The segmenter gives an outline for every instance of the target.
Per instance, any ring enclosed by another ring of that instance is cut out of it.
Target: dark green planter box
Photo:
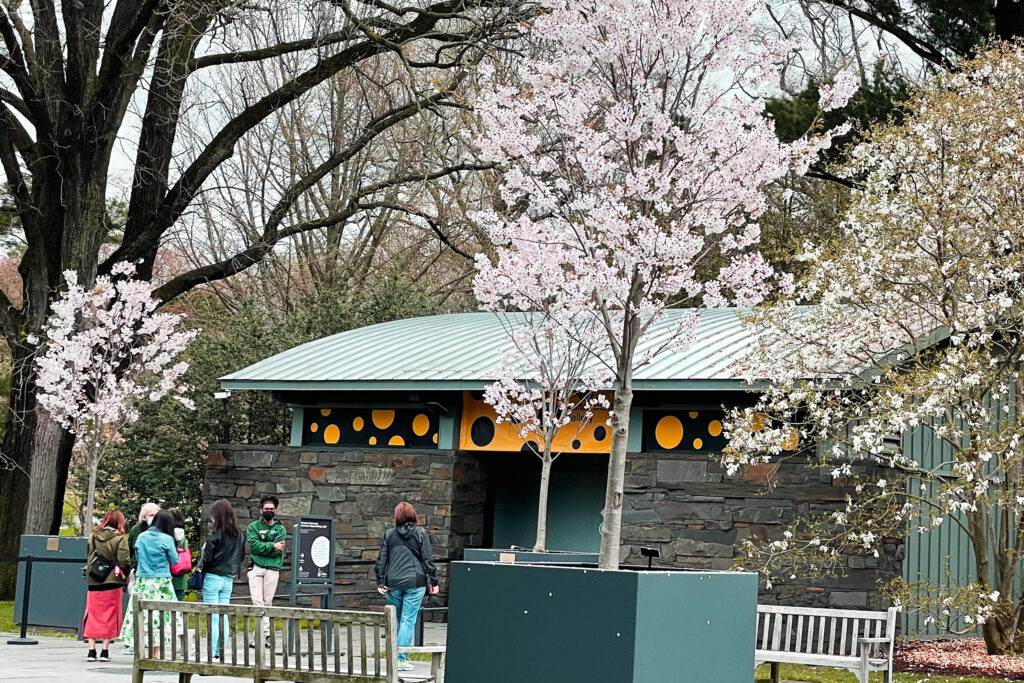
[[[617,571],[535,565],[457,562],[451,568],[446,682],[451,683],[566,683],[573,680],[591,683],[749,683],[753,679],[757,586],[754,573],[699,571]]]
[[[491,549],[464,549],[464,561],[481,562],[501,562],[501,555],[515,555],[515,563],[544,564],[598,564],[599,555],[595,553],[561,551],[535,552],[531,550]]]

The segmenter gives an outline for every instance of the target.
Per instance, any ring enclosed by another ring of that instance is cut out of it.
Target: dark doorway
[[[597,553],[600,546],[600,526],[606,483],[608,455],[565,453],[553,463],[549,497],[547,549]],[[523,453],[496,453],[479,455],[488,475],[488,494],[485,544],[496,548],[532,548],[536,539],[537,510],[541,462],[535,455]]]

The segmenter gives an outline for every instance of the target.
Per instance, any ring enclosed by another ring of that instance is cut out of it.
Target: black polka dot
[[[493,441],[495,434],[495,427],[490,418],[481,416],[474,420],[471,426],[470,435],[471,440],[475,446],[482,448],[486,447]]]
[[[533,449],[538,449],[539,447],[535,441],[529,440],[523,444],[521,448],[521,452],[526,453],[533,453],[536,451]]]
[[[594,439],[599,442],[604,440],[607,436],[607,432],[606,427],[602,426],[597,426],[594,431]]]
[[[576,450],[580,449],[582,445],[581,441],[579,439],[575,439],[572,443],[572,447],[575,451]]]

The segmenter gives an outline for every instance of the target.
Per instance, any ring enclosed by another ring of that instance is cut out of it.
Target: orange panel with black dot
[[[304,411],[302,444],[314,446],[418,448],[437,449],[439,417],[425,409],[399,409],[366,407],[368,408],[311,408]]]
[[[721,451],[727,444],[722,425],[724,411],[699,409],[655,410],[645,409],[643,415],[643,451],[681,451],[714,452]]]
[[[526,440],[521,436],[519,427],[507,421],[498,422],[494,409],[483,400],[482,392],[465,392],[460,427],[460,449],[474,451],[509,452],[529,451],[528,441],[538,450],[541,445],[537,437],[531,434]],[[591,418],[587,421],[585,411],[580,410],[574,414],[571,421],[558,432],[552,444],[554,453],[564,452],[595,453],[606,454],[610,452],[611,431],[607,424],[608,410],[594,410]],[[606,395],[610,404],[612,395]]]

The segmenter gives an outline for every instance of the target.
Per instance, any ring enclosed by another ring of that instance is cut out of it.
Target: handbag
[[[94,555],[89,568],[89,576],[97,581],[104,582],[113,570],[115,563],[108,560],[98,555]]]
[[[94,542],[92,542],[92,556],[89,564],[88,575],[95,580],[101,582],[105,581],[113,570],[116,563],[109,560],[103,557],[96,552]]]
[[[192,568],[192,558],[190,550],[187,548],[177,548],[178,557],[178,561],[170,567],[170,571],[173,576],[180,576],[189,573]]]
[[[205,553],[205,544],[200,554],[200,560],[197,567],[188,580],[187,586],[189,590],[198,592],[203,590],[205,574],[203,568],[203,556]]]

